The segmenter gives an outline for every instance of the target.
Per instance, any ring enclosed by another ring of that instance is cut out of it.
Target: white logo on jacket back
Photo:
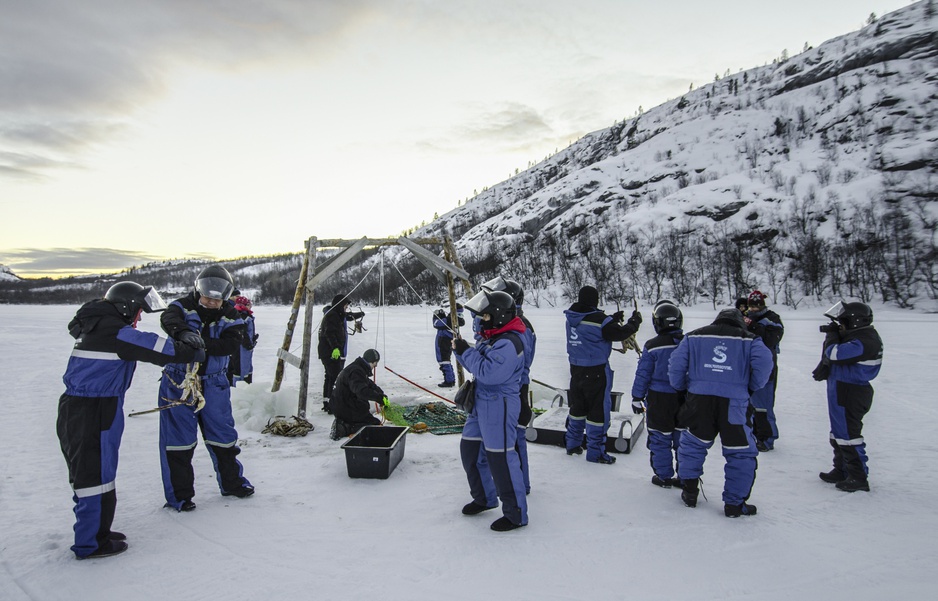
[[[713,350],[714,355],[711,360],[718,363],[725,363],[727,359],[727,355],[725,353],[727,347],[721,344],[716,346],[715,346]]]
[[[722,344],[717,344],[713,349],[713,356],[711,359],[712,363],[709,362],[704,364],[704,368],[705,368],[717,373],[732,372],[734,368],[730,365],[724,365],[728,359],[726,352],[729,348]]]

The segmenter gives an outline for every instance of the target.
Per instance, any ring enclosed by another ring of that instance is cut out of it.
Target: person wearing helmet
[[[240,350],[245,332],[244,322],[236,309],[227,301],[234,290],[233,278],[221,265],[212,265],[201,272],[196,279],[191,293],[172,302],[161,318],[161,327],[171,338],[205,348],[206,360],[199,363],[197,374],[205,400],[204,408],[180,404],[160,412],[160,460],[166,507],[181,511],[195,510],[192,460],[199,429],[212,460],[221,494],[243,498],[254,494],[254,488],[243,474],[243,467],[237,457],[241,452],[231,406],[230,385],[227,374],[230,356]],[[160,407],[166,407],[176,402],[184,395],[180,384],[185,380],[187,369],[186,362],[177,362],[166,366],[163,371],[159,395]]]
[[[675,390],[686,391],[686,400],[679,417],[684,428],[678,452],[678,475],[683,489],[682,500],[687,507],[696,507],[700,481],[706,456],[719,433],[725,459],[724,514],[727,518],[756,515],[756,507],[747,503],[752,491],[757,465],[757,451],[751,425],[750,391],[765,387],[773,368],[772,354],[760,338],[747,331],[742,315],[735,307],[721,310],[712,324],[687,333],[671,355],[668,371],[670,384]]]
[[[663,488],[680,487],[680,480],[676,478],[674,466],[680,445],[681,430],[678,423],[678,413],[684,402],[684,395],[671,386],[668,374],[669,361],[672,353],[683,338],[683,315],[680,309],[670,301],[664,300],[654,306],[652,321],[656,336],[646,342],[638,362],[631,392],[633,412],[637,414],[645,412],[647,403],[647,427],[648,431],[647,446],[653,471],[652,483]]]
[[[119,450],[124,425],[123,406],[126,391],[130,387],[137,360],[163,366],[176,361],[200,361],[204,359],[204,351],[173,340],[168,340],[154,333],[137,331],[136,326],[142,314],[162,311],[167,307],[155,289],[129,281],[113,284],[102,299],[93,300],[82,305],[68,325],[69,334],[76,339],[63,379],[66,389],[59,399],[56,429],[62,452],[68,465],[69,481],[73,489],[74,511],[76,518],[72,550],[77,558],[104,557],[122,552],[128,548],[124,534],[111,530],[116,506],[115,482]]]
[[[515,302],[517,317],[524,323],[525,331],[520,334],[524,349],[524,369],[522,373],[519,395],[521,404],[518,423],[517,441],[516,445],[519,456],[526,494],[531,493],[530,473],[525,433],[533,415],[529,397],[530,373],[536,350],[536,335],[532,323],[524,316],[522,305],[524,296],[522,286],[513,280],[507,280],[499,276],[481,285],[483,290],[500,291],[507,292]],[[494,497],[495,490],[484,450],[480,455],[478,466],[489,497]]]
[[[753,392],[750,402],[755,411],[753,418],[753,432],[756,439],[756,446],[761,453],[773,450],[778,434],[777,422],[774,409],[777,389],[779,344],[784,334],[784,326],[778,314],[768,309],[765,302],[767,296],[759,290],[755,290],[748,296],[747,307],[744,318],[748,331],[758,336],[772,353],[773,361],[773,368],[768,385]]]
[[[579,290],[577,302],[564,311],[566,319],[566,345],[571,374],[568,397],[569,415],[565,437],[565,444],[568,455],[581,454],[584,431],[587,444],[586,461],[594,463],[615,464],[615,458],[605,452],[605,441],[610,422],[611,400],[613,374],[608,362],[612,347],[612,342],[625,340],[637,332],[642,321],[641,313],[636,309],[625,323],[623,310],[609,316],[598,308],[599,296],[597,289],[591,286],[584,286]]]
[[[352,302],[349,296],[345,294],[337,294],[333,299],[328,309],[324,310],[324,315],[318,331],[318,356],[324,367],[323,398],[322,410],[330,414],[332,413],[329,400],[332,394],[336,379],[345,366],[348,336],[347,322],[365,317],[363,312],[350,312],[349,308]]]
[[[483,290],[465,303],[465,307],[480,317],[482,340],[473,348],[461,337],[454,338],[453,347],[458,361],[475,379],[475,402],[463,429],[460,445],[460,453],[473,500],[462,508],[463,515],[474,515],[496,507],[501,499],[503,516],[491,524],[491,529],[500,532],[512,530],[526,525],[528,521],[524,482],[518,453],[516,449],[520,408],[520,382],[524,367],[524,349],[521,335],[526,330],[523,322],[517,317],[514,299],[507,292]],[[498,499],[488,498],[478,464],[481,448],[485,451]]]
[[[331,440],[337,440],[353,434],[363,427],[370,425],[380,425],[381,421],[371,413],[371,401],[385,407],[389,404],[388,396],[373,380],[374,372],[380,360],[380,353],[375,349],[369,349],[341,371],[336,380],[331,401],[331,406],[334,419],[330,434]]]
[[[456,380],[454,371],[451,361],[454,332],[458,332],[459,327],[465,325],[463,305],[457,303],[455,316],[451,310],[449,314],[442,308],[433,313],[433,326],[436,331],[434,347],[439,368],[443,375],[443,381],[438,385],[443,388],[450,388],[455,386]]]
[[[826,333],[821,362],[812,374],[817,381],[826,380],[830,428],[830,444],[833,449],[833,470],[818,474],[823,481],[835,484],[838,489],[846,492],[869,491],[866,445],[862,435],[863,419],[872,406],[873,389],[869,382],[876,378],[881,368],[883,353],[883,342],[873,326],[873,312],[869,306],[861,302],[846,302],[841,301],[824,314],[833,321],[820,329]]]

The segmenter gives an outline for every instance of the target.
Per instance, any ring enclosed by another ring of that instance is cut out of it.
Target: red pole
[[[426,388],[399,374],[385,365],[384,368],[388,371],[409,383],[418,388],[443,400],[447,402],[455,405],[454,401],[444,397]]]

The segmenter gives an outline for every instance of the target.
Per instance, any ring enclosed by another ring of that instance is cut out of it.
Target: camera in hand
[[[822,333],[838,333],[840,329],[840,325],[832,320],[830,323],[823,325],[819,326],[819,331]]]

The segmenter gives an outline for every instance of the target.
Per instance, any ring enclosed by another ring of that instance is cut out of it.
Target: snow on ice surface
[[[938,317],[876,307],[876,324],[886,344],[884,365],[864,433],[869,446],[872,493],[843,494],[816,477],[831,464],[824,387],[809,377],[818,357],[822,308],[780,312],[788,329],[781,350],[778,412],[781,435],[775,451],[762,455],[751,501],[759,507],[758,516],[733,520],[722,517],[722,456],[715,445],[704,468],[706,502],[691,510],[681,504],[678,491],[653,487],[643,432],[635,450],[612,466],[591,465],[554,447],[529,444],[532,473],[529,527],[503,534],[488,530],[499,511],[464,518],[459,510],[470,498],[458,454],[459,436],[407,435],[405,458],[387,480],[349,479],[341,443],[328,440],[330,418],[319,410],[321,375],[317,361],[311,377],[309,417],[317,429],[305,438],[280,438],[259,433],[271,415],[295,413],[299,373],[288,365],[282,392],[268,392],[290,308],[256,306],[260,342],[255,357],[255,383],[232,391],[245,471],[258,493],[245,501],[219,496],[209,458],[201,443],[195,453],[197,511],[181,514],[164,509],[157,451],[158,419],[155,414],[127,419],[117,483],[119,501],[114,528],[127,534],[131,549],[117,557],[76,562],[71,552],[73,516],[66,469],[55,435],[56,400],[63,390],[61,379],[72,342],[65,327],[77,307],[0,306],[0,338],[7,344],[0,371],[0,598],[5,601],[75,599],[487,599],[780,599],[871,600],[928,598],[935,586],[938,481],[926,470],[936,455],[938,373],[924,364],[938,334]],[[440,377],[433,354],[430,307],[366,308],[365,332],[349,339],[352,357],[375,345],[383,354],[377,382],[402,405],[435,399],[383,370],[383,364],[433,390]],[[530,309],[526,313],[537,328],[539,344],[532,377],[563,389],[568,386],[561,309]],[[125,413],[155,407],[159,368],[141,363],[126,399]],[[636,355],[612,354],[617,392],[630,390]],[[708,324],[717,311],[702,306],[685,310],[688,329]],[[648,306],[639,342],[652,335]],[[157,316],[147,315],[140,328],[159,329]]]

